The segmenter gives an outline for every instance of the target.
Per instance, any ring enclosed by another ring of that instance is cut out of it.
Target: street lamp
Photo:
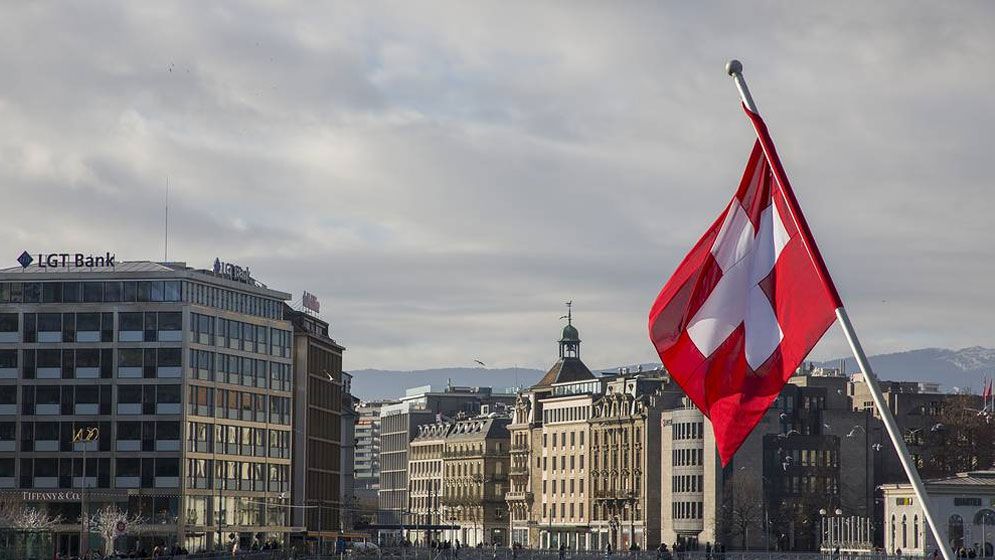
[[[829,545],[831,549],[837,548],[840,544],[842,540],[842,532],[837,539],[837,518],[842,515],[843,511],[839,508],[837,508],[831,512],[825,508],[820,508],[819,513],[821,517],[821,525],[820,540],[825,540],[828,535]],[[828,515],[831,513],[835,514],[832,516]],[[825,522],[829,520],[828,524]]]
[[[88,546],[88,523],[86,507],[86,490],[87,486],[86,465],[86,453],[88,445],[99,438],[100,431],[98,427],[91,426],[88,426],[77,429],[73,435],[73,444],[82,444],[82,464],[81,491],[80,542],[79,548],[81,557],[87,552]]]

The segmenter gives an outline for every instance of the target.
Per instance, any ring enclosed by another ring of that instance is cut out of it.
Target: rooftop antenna
[[[169,188],[169,178],[167,174],[166,178],[164,218],[164,263],[168,261],[168,212]]]

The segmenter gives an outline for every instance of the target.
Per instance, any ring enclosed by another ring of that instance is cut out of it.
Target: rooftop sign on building
[[[238,282],[255,285],[251,275],[249,268],[222,261],[217,257],[214,262],[213,269],[215,274],[227,279]]]
[[[304,308],[316,314],[320,313],[320,303],[318,299],[315,295],[305,291],[303,294],[302,303]]]

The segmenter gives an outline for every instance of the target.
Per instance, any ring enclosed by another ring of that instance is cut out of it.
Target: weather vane
[[[565,318],[568,319],[568,325],[572,324],[572,300],[569,301],[564,304],[567,306],[568,311],[567,315],[561,316],[560,318],[561,320]]]

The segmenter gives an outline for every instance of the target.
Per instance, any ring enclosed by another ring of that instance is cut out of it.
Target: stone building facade
[[[444,531],[444,539],[465,546],[508,546],[508,517],[505,499],[508,483],[510,435],[508,429],[510,418],[491,411],[474,418],[456,420],[444,438],[443,462],[442,517],[451,528]]]
[[[408,491],[410,516],[407,522],[410,526],[408,539],[415,545],[430,543],[439,540],[439,532],[432,528],[441,521],[441,514],[444,456],[446,437],[454,426],[451,420],[441,420],[434,423],[418,426],[418,432],[410,444],[408,468],[409,476],[409,487]]]
[[[531,547],[556,549],[562,545],[572,550],[601,550],[609,544],[617,550],[636,546],[642,549],[657,547],[660,536],[660,429],[662,412],[679,399],[679,394],[668,390],[663,372],[626,372],[596,377],[581,360],[579,334],[570,317],[559,342],[559,359],[536,385],[518,395],[509,429],[511,436],[511,485],[507,496],[512,542]]]

